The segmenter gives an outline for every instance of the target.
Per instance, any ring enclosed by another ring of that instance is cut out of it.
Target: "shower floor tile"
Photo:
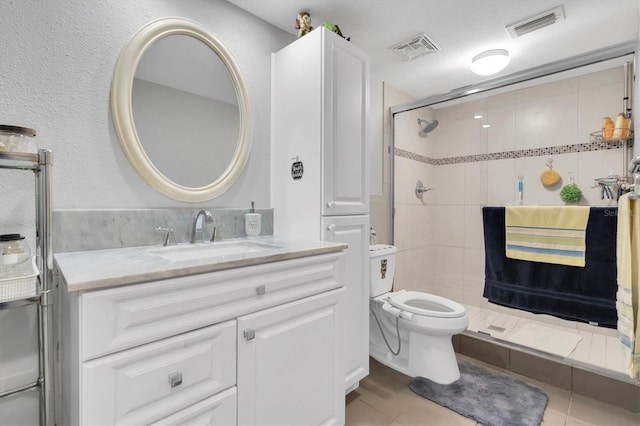
[[[611,335],[611,330],[605,329],[600,330],[593,326],[595,332],[586,331],[582,330],[588,325],[577,325],[572,328],[560,326],[548,319],[544,321],[538,321],[534,319],[523,318],[505,313],[493,311],[475,306],[466,306],[469,319],[468,332],[484,334],[503,341],[508,339],[509,335],[516,331],[525,324],[536,324],[582,336],[574,350],[567,356],[563,358],[565,361],[586,367],[592,367],[608,371],[626,376],[624,349],[616,337]],[[542,348],[529,344],[528,348],[538,351],[543,352]],[[557,356],[550,353],[546,352],[549,356]]]

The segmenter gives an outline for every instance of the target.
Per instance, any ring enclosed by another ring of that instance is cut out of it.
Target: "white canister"
[[[36,135],[36,131],[32,129],[23,127],[7,125],[0,125],[0,151],[28,153],[37,153],[38,149],[35,143],[34,139]]]
[[[28,244],[24,241],[25,237],[18,234],[4,234],[0,236],[0,265],[4,266],[18,264],[23,262],[30,258],[30,250]]]

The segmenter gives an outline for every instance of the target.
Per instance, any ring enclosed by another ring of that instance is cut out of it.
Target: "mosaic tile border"
[[[614,142],[616,143],[595,142],[528,149],[462,156],[442,158],[437,159],[428,157],[399,148],[394,148],[394,154],[397,156],[432,165],[444,165],[484,161],[532,157],[545,156],[572,153],[616,149],[622,148],[626,145],[626,141]]]

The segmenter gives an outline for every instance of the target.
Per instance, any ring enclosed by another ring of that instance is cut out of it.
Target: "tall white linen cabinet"
[[[352,391],[369,372],[369,250],[369,168],[368,159],[369,57],[353,44],[323,27],[319,27],[272,55],[271,200],[274,211],[274,234],[294,238],[344,242],[348,244],[346,264],[346,297],[344,302],[345,358],[345,392]]]

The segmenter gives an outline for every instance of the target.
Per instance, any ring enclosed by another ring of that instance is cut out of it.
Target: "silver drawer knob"
[[[176,373],[171,373],[169,376],[169,381],[171,388],[174,388],[182,384],[182,373],[180,372],[174,372]]]

